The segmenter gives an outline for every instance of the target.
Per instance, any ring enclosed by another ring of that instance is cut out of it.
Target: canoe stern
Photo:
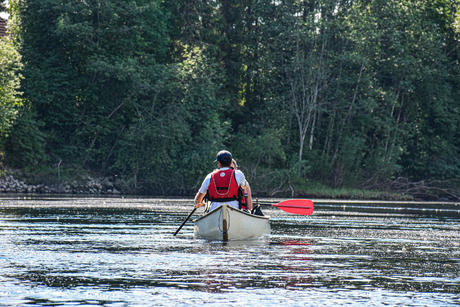
[[[241,240],[254,239],[270,232],[269,216],[259,216],[248,213],[224,204],[195,221],[194,233],[196,237],[212,240]]]

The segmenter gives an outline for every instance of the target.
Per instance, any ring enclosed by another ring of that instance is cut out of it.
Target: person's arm
[[[200,188],[195,196],[194,201],[195,205],[193,206],[196,208],[203,206],[203,203],[202,202],[207,192],[208,188],[211,178],[211,173],[207,175],[205,179],[204,179]]]
[[[198,208],[204,205],[203,204],[202,202],[205,195],[204,193],[198,192],[197,193],[194,199],[195,206],[193,207]]]
[[[238,176],[239,179],[237,181],[240,185],[241,189],[242,187],[245,194],[247,190],[247,194],[248,192],[247,204],[246,204],[249,211],[253,210],[252,209],[252,195],[249,183],[246,179],[244,175],[240,170],[236,170],[236,172]]]
[[[252,195],[250,186],[248,182],[246,180],[246,185],[245,190],[247,190],[247,206],[249,211],[251,212],[253,208],[252,201]]]

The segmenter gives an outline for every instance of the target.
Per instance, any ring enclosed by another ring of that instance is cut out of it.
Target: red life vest
[[[238,200],[238,194],[239,186],[237,182],[235,177],[235,173],[234,169],[230,168],[226,170],[217,170],[212,173],[210,183],[208,189],[209,199],[212,201],[223,202],[235,200]]]

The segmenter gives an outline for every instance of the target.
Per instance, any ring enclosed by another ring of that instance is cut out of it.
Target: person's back
[[[239,170],[231,169],[232,157],[230,152],[224,150],[217,153],[216,160],[218,169],[208,174],[203,181],[201,186],[195,197],[195,208],[201,207],[204,196],[208,193],[208,197],[212,203],[210,209],[211,211],[225,203],[230,206],[237,208],[239,208],[238,195],[238,188],[240,187],[244,189],[246,186],[246,180],[244,174]]]

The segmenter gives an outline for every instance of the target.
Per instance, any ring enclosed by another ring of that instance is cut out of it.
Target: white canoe
[[[204,238],[210,240],[221,240],[225,241],[232,240],[242,240],[258,238],[259,237],[270,232],[269,217],[265,216],[254,215],[224,204],[216,209],[195,220],[194,233],[196,237]]]

